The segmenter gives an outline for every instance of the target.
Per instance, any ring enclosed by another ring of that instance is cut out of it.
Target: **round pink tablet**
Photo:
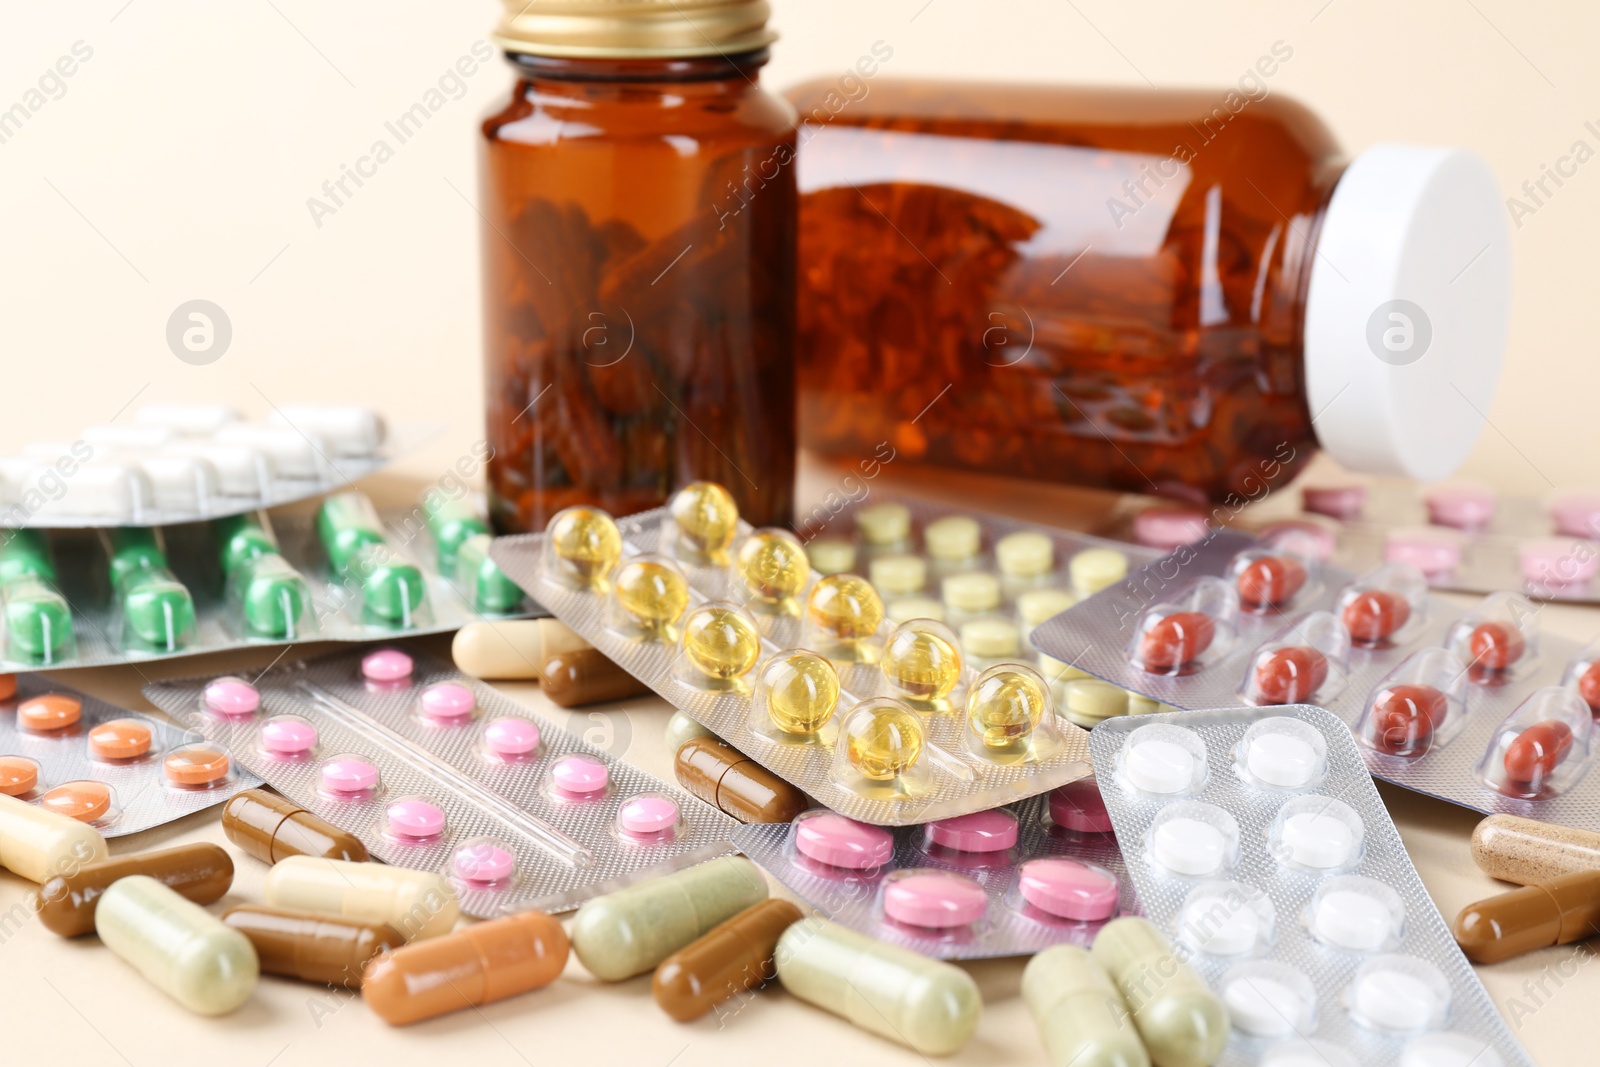
[[[302,719],[290,718],[276,718],[264,724],[261,731],[261,745],[268,751],[278,755],[287,756],[301,755],[311,750],[317,743],[318,733],[314,725]]]
[[[462,846],[455,853],[452,862],[452,868],[457,877],[469,882],[488,885],[507,881],[515,871],[515,859],[511,852],[491,842],[474,842]]]
[[[235,677],[222,677],[214,680],[206,685],[203,694],[205,706],[212,711],[225,716],[248,716],[258,710],[261,702],[259,691],[251,684]]]
[[[347,757],[329,761],[321,770],[320,779],[322,788],[329,792],[345,794],[361,793],[373,788],[378,782],[379,772],[376,766],[362,759]]]
[[[884,913],[888,918],[910,925],[939,929],[970,925],[982,919],[987,909],[988,897],[982,886],[964,876],[941,872],[922,872],[885,882],[882,901]]]
[[[1019,889],[1024,900],[1048,914],[1075,921],[1099,921],[1110,917],[1117,910],[1118,884],[1114,875],[1102,868],[1063,858],[1042,858],[1026,862],[1019,869]]]
[[[1464,484],[1434,486],[1425,493],[1425,502],[1431,524],[1466,530],[1474,530],[1486,526],[1492,518],[1495,510],[1495,493],[1486,487]]]
[[[408,798],[391,802],[386,809],[386,823],[388,831],[396,836],[412,839],[425,839],[434,837],[442,832],[446,824],[446,816],[442,809],[427,800],[416,798]]]
[[[1260,540],[1275,547],[1306,546],[1320,561],[1328,562],[1337,550],[1337,534],[1323,523],[1301,520],[1283,520],[1265,525],[1259,531]]]
[[[1145,546],[1168,550],[1199,542],[1209,534],[1209,528],[1206,513],[1197,510],[1185,508],[1151,507],[1140,511],[1133,520],[1133,535],[1136,542]]]
[[[421,693],[421,703],[424,715],[430,719],[442,722],[457,722],[471,715],[476,706],[473,691],[460,683],[445,682],[430,686]]]
[[[552,778],[557,788],[566,793],[583,796],[595,794],[605,790],[609,781],[609,772],[605,764],[589,756],[573,755],[558,761],[551,769]]]
[[[1600,536],[1600,494],[1589,492],[1567,494],[1557,498],[1550,504],[1550,514],[1557,533],[1566,536],[1589,538]]]
[[[1519,552],[1520,569],[1525,579],[1555,587],[1583,584],[1593,579],[1600,570],[1600,545],[1587,541],[1564,538],[1531,539],[1521,545]]]
[[[894,844],[892,834],[881,828],[860,823],[832,813],[797,818],[794,824],[794,844],[797,851],[804,856],[830,866],[859,870],[880,867],[892,858]]]
[[[657,834],[671,829],[677,822],[679,811],[677,804],[667,797],[647,794],[628,799],[620,806],[617,818],[619,827],[625,832],[633,834]]]
[[[995,809],[936,821],[926,825],[925,831],[927,843],[964,852],[979,853],[1003,851],[1015,845],[1018,835],[1017,819],[1007,811]]]
[[[1458,538],[1422,529],[1400,529],[1389,532],[1385,541],[1385,558],[1387,562],[1412,565],[1427,575],[1447,574],[1459,565],[1462,557],[1462,547]]]
[[[1107,833],[1114,829],[1095,779],[1088,776],[1051,791],[1049,795],[1049,809],[1052,822],[1069,830],[1087,833]]]
[[[525,755],[537,749],[541,736],[538,726],[527,720],[516,717],[505,717],[490,722],[485,729],[484,738],[486,747],[495,754],[508,757]]]
[[[1367,495],[1367,487],[1357,484],[1309,487],[1302,489],[1302,507],[1305,511],[1341,520],[1357,519],[1363,511]]]
[[[411,656],[397,649],[387,648],[374,651],[364,656],[361,662],[361,672],[365,678],[376,681],[397,681],[410,677],[413,671],[414,663]]]

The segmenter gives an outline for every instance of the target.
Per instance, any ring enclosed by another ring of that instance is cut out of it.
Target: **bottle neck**
[[[765,47],[737,54],[677,57],[623,58],[602,57],[590,58],[554,57],[511,52],[505,54],[507,60],[524,80],[531,82],[624,83],[639,85],[730,82],[742,85],[755,82],[769,57],[769,50]]]

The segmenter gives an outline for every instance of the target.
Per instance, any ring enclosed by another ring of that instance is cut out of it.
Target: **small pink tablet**
[[[318,739],[318,733],[315,726],[303,719],[288,717],[270,719],[261,729],[261,745],[267,751],[280,756],[296,756],[305,754],[315,747]]]
[[[1206,514],[1197,510],[1185,508],[1151,507],[1138,512],[1133,521],[1133,535],[1136,542],[1146,546],[1170,551],[1179,547],[1194,544],[1204,539],[1210,533]]]
[[[405,798],[390,803],[386,809],[386,828],[391,835],[407,839],[420,840],[436,837],[442,832],[446,824],[446,816],[442,809],[428,800],[420,798]]]
[[[1018,835],[1017,819],[1007,811],[995,809],[936,821],[926,825],[925,833],[928,844],[970,853],[985,853],[1003,851],[1015,845]]]
[[[644,794],[627,800],[620,806],[617,818],[620,829],[630,834],[645,835],[658,834],[670,830],[677,822],[679,811],[677,804],[667,797],[651,794]]]
[[[609,773],[605,764],[589,756],[573,755],[558,761],[551,769],[552,778],[557,789],[566,794],[585,797],[603,792],[608,787]]]
[[[414,668],[413,658],[399,649],[386,648],[374,651],[364,656],[361,662],[361,675],[370,680],[384,682],[399,681],[410,677]]]
[[[831,812],[815,815],[798,817],[794,823],[794,846],[801,855],[829,866],[858,870],[881,867],[892,859],[894,844],[892,835],[885,829],[856,822]]]
[[[1587,541],[1565,538],[1532,539],[1523,543],[1519,551],[1520,570],[1525,579],[1552,587],[1559,587],[1584,584],[1600,573],[1600,545]]]
[[[1390,532],[1385,539],[1385,558],[1387,562],[1407,564],[1415,567],[1425,575],[1447,574],[1461,563],[1463,547],[1457,537],[1426,529],[1402,528]]]
[[[1283,520],[1265,525],[1259,531],[1260,540],[1265,544],[1283,550],[1303,550],[1323,562],[1330,561],[1337,549],[1337,536],[1334,530],[1321,523],[1307,520]]]
[[[379,778],[378,768],[369,762],[355,757],[342,757],[331,760],[322,767],[320,775],[321,786],[325,791],[338,794],[356,794],[365,792],[375,787]]]
[[[490,722],[485,729],[484,736],[485,746],[494,754],[505,757],[523,756],[536,750],[541,736],[537,725],[527,720],[516,717],[505,717]]]
[[[426,717],[437,722],[454,723],[470,717],[476,706],[475,698],[471,689],[458,683],[446,682],[430,686],[423,691],[420,697],[423,713]]]
[[[1107,869],[1065,858],[1042,858],[1026,862],[1019,869],[1019,886],[1022,897],[1028,903],[1051,915],[1070,920],[1089,922],[1107,919],[1117,911],[1118,883],[1116,877]]]
[[[1309,486],[1302,490],[1302,507],[1304,511],[1346,521],[1359,518],[1364,509],[1367,495],[1366,486],[1357,484],[1313,487]]]
[[[208,709],[218,714],[231,717],[251,715],[259,709],[261,701],[259,691],[252,685],[237,677],[220,677],[207,684],[203,693],[204,703]]]
[[[970,925],[984,918],[988,902],[987,894],[979,884],[964,876],[950,873],[929,871],[914,873],[884,882],[882,902],[884,914],[890,919],[913,926],[941,929]]]
[[[1567,494],[1557,498],[1550,505],[1551,518],[1557,533],[1562,535],[1583,538],[1600,537],[1600,494],[1589,492]]]
[[[481,885],[490,885],[504,882],[510,879],[515,870],[515,859],[512,853],[498,844],[487,840],[466,843],[456,850],[452,860],[452,869],[456,876],[468,882]]]
[[[1431,487],[1424,496],[1430,522],[1436,525],[1466,530],[1476,530],[1487,526],[1493,518],[1496,500],[1494,492],[1486,487],[1468,484],[1449,484]]]
[[[1095,777],[1086,777],[1057,788],[1049,793],[1049,809],[1052,822],[1066,829],[1086,833],[1108,833],[1114,829]]]

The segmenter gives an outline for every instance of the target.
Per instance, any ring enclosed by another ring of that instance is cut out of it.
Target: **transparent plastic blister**
[[[236,792],[262,783],[202,736],[160,719],[121,708],[33,674],[16,676],[16,693],[0,701],[0,792],[92,824],[107,839],[139,832],[222,803]]]
[[[479,617],[523,617],[544,614],[488,557],[487,526],[473,501],[432,495],[414,510],[376,513],[363,495],[348,491],[329,499],[350,501],[378,536],[376,543],[360,545],[343,571],[333,568],[327,546],[311,516],[250,513],[161,528],[126,526],[95,530],[15,530],[0,550],[0,670],[97,666],[307,640],[363,641],[387,636],[447,632]],[[435,498],[451,507],[453,515],[429,521]]]
[[[590,508],[570,508],[551,519],[551,533],[498,539],[492,556],[509,575],[585,639],[728,743],[836,811],[865,823],[900,826],[982,810],[1050,789],[1087,774],[1084,733],[1055,714],[1053,688],[1027,664],[1011,660],[982,671],[964,664],[947,628],[907,627],[909,651],[892,644],[882,600],[871,583],[857,575],[811,573],[795,588],[798,566],[782,538],[762,544],[763,533],[738,525],[727,545],[728,565],[698,564],[684,553],[671,506],[615,521]],[[657,632],[641,632],[628,590],[617,585],[638,563],[669,558],[688,580],[689,598],[678,618],[663,619]]]
[[[822,915],[869,936],[940,959],[967,959],[1029,954],[1064,942],[1087,947],[1104,924],[1116,916],[1139,913],[1114,835],[1083,816],[1082,807],[1102,814],[1092,779],[1082,779],[1067,788],[1071,793],[1036,796],[1019,803],[929,824],[888,828],[858,823],[822,809],[809,810],[788,823],[743,825],[733,832],[735,845]]]
[[[1321,708],[1293,706],[1164,713],[1147,724],[1112,720],[1092,733],[1091,750],[1097,766],[1115,766],[1143,731],[1161,725],[1186,730],[1201,744],[1211,771],[1202,790],[1190,797],[1165,799],[1107,781],[1103,795],[1119,841],[1147,840],[1173,809],[1204,804],[1237,820],[1239,850],[1236,864],[1210,876],[1180,876],[1153,862],[1149,851],[1127,853],[1126,868],[1147,918],[1169,935],[1178,953],[1228,1005],[1233,1031],[1219,1064],[1312,1063],[1396,1063],[1416,1043],[1475,1050],[1463,1063],[1531,1064],[1458,947],[1415,871],[1345,723]],[[1302,741],[1311,752],[1269,749],[1249,758],[1263,737]]]
[[[394,865],[440,873],[453,881],[466,913],[485,919],[533,908],[560,912],[632,882],[732,851],[729,836],[734,820],[574,736],[449,666],[393,649],[341,653],[304,663],[280,663],[256,685],[229,677],[151,683],[146,696],[298,804],[359,837],[374,856]]]

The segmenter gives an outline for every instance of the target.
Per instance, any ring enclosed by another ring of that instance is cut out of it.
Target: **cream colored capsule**
[[[1121,994],[1103,967],[1096,963],[1088,951],[1075,945],[1056,945],[1032,957],[1022,975],[1022,994],[1033,1016],[1051,1063],[1057,1067],[1149,1067],[1150,1060],[1135,1029],[1125,1024],[1129,1011]]]
[[[589,643],[559,621],[551,618],[529,620],[477,621],[463,626],[455,635],[452,645],[453,660],[458,669],[477,678],[505,680],[532,680],[539,676],[540,668],[550,657],[559,653],[589,648]]]
[[[268,872],[264,890],[265,902],[271,906],[373,922],[386,922],[411,941],[450,933],[460,915],[457,897],[449,883],[439,874],[379,864],[353,862],[300,855],[279,860]]]
[[[255,987],[259,973],[259,960],[249,939],[154,878],[136,874],[113,882],[99,899],[95,914],[95,929],[104,944],[156,986],[189,1010],[202,1015],[221,1015],[240,1007]]]
[[[779,940],[775,955],[777,973],[785,989],[795,996],[842,1017],[858,1027],[906,1045],[925,1055],[948,1055],[960,1049],[974,1032],[982,1009],[981,995],[972,977],[959,968],[874,939],[827,920],[806,917],[788,928]]]
[[[0,793],[0,865],[23,878],[41,884],[53,877],[70,875],[84,865],[109,859],[106,841],[92,826],[61,814],[43,809]]]

